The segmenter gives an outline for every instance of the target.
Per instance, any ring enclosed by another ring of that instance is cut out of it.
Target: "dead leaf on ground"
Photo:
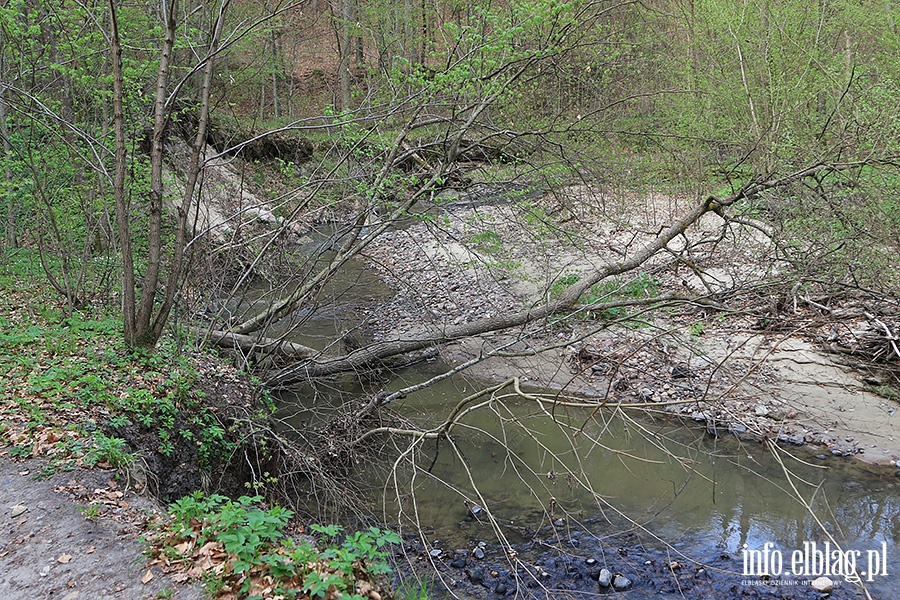
[[[201,547],[198,551],[199,555],[204,556],[208,556],[212,554],[218,550],[218,542],[214,541],[209,541]]]
[[[57,562],[64,564],[66,564],[70,562],[72,558],[72,554],[63,553],[57,558]]]
[[[141,578],[141,583],[145,584],[152,580],[154,576],[151,570],[148,569],[148,570],[145,575]]]
[[[188,553],[192,549],[193,545],[193,541],[186,541],[176,545],[173,547],[174,551],[180,555],[184,555]]]

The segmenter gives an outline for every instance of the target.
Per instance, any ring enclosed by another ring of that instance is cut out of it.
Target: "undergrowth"
[[[175,464],[190,456],[201,470],[236,470],[228,461],[236,449],[238,435],[226,414],[235,407],[249,418],[262,422],[275,407],[263,393],[262,408],[251,402],[253,385],[217,358],[164,337],[155,351],[135,351],[125,346],[116,307],[96,304],[66,316],[63,299],[48,297],[35,254],[22,249],[0,264],[0,373],[0,444],[11,459],[48,458],[38,477],[80,466],[130,471],[135,463],[154,455]],[[384,593],[376,579],[390,572],[385,548],[401,540],[395,533],[373,528],[346,534],[339,525],[311,525],[311,536],[295,539],[286,535],[293,512],[277,506],[265,507],[262,495],[235,499],[195,492],[171,504],[171,516],[148,537],[157,563],[165,564],[175,581],[202,580],[213,596],[246,599],[279,598],[318,598],[377,599]],[[266,460],[266,439],[258,439],[254,449],[259,460]],[[219,405],[207,398],[201,388],[208,389],[227,405]],[[99,516],[100,508],[85,508],[83,514],[89,519]],[[268,481],[243,483],[255,490],[265,489]]]
[[[0,382],[0,443],[9,447],[7,454],[18,459],[46,455],[58,469],[68,469],[76,464],[97,465],[114,468],[128,468],[135,454],[122,437],[125,429],[139,427],[153,438],[152,449],[171,459],[177,443],[195,446],[200,468],[209,468],[212,456],[229,454],[234,448],[223,423],[198,386],[198,351],[183,348],[171,337],[164,338],[155,352],[133,351],[124,344],[119,316],[114,307],[97,304],[65,317],[64,300],[46,296],[46,283],[38,275],[35,253],[21,249],[0,268],[0,372],[6,373]]]
[[[379,578],[391,572],[386,548],[401,541],[396,533],[375,527],[347,534],[337,525],[311,525],[310,530],[317,537],[304,536],[294,539],[284,533],[294,512],[277,506],[265,507],[261,496],[243,496],[233,501],[219,495],[206,496],[197,492],[171,504],[169,519],[147,538],[156,564],[180,573],[180,577],[203,580],[212,596],[257,600],[265,598],[344,598],[348,600],[366,600],[381,596]]]
[[[624,282],[612,278],[600,282],[594,285],[578,299],[578,305],[589,306],[596,303],[607,302],[624,299],[654,298],[660,294],[660,280],[642,271],[634,277]],[[562,293],[568,287],[580,281],[581,275],[571,273],[558,278],[549,291],[552,298]],[[628,316],[628,310],[624,307],[614,307],[605,309],[600,312],[601,317],[608,320],[624,318]]]

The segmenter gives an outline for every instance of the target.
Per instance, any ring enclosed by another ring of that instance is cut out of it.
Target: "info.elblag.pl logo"
[[[805,541],[802,549],[793,550],[787,558],[772,542],[766,542],[761,550],[748,549],[748,544],[742,545],[743,561],[743,574],[748,577],[757,576],[777,577],[782,576],[791,576],[808,578],[829,577],[842,577],[846,582],[859,583],[864,576],[867,582],[874,581],[875,577],[887,576],[887,542],[882,542],[880,549],[867,550],[864,557],[862,550],[844,550],[827,542],[820,545],[813,541]],[[866,570],[857,570],[864,565]]]

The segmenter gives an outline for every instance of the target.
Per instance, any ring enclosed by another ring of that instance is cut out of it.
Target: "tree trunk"
[[[175,241],[165,287],[164,298],[153,320],[150,332],[154,346],[161,335],[175,301],[176,293],[181,287],[181,280],[185,258],[184,253],[188,237],[187,224],[200,172],[200,158],[205,147],[209,113],[210,92],[214,71],[215,59],[224,22],[224,17],[227,12],[230,0],[224,0],[220,3],[218,14],[211,25],[210,40],[200,92],[200,105],[197,130],[192,149],[183,199],[178,208],[178,221],[175,232]]]
[[[151,167],[147,270],[143,278],[141,288],[142,292],[134,329],[134,338],[127,343],[144,347],[153,347],[157,340],[153,335],[152,320],[156,291],[159,285],[163,245],[162,220],[164,189],[162,174],[163,167],[165,132],[169,114],[167,108],[168,87],[176,27],[177,0],[168,0],[165,6],[164,41],[161,49],[154,102],[154,123],[151,143],[150,162]]]
[[[350,70],[351,56],[351,32],[350,32],[353,8],[352,5],[353,0],[340,0],[341,15],[340,32],[339,65],[340,92],[341,94],[341,109],[343,113],[349,112],[351,99],[350,95],[351,83],[351,74]]]
[[[122,288],[123,292],[122,305],[125,342],[129,345],[135,345],[135,275],[130,233],[130,212],[125,193],[126,163],[126,142],[124,125],[122,48],[120,42],[116,6],[115,0],[109,0],[110,14],[110,36],[112,47],[113,103],[116,164],[113,183],[114,199],[118,228],[120,250],[122,254],[123,271]]]
[[[2,156],[6,162],[10,157],[12,148],[9,137],[6,108],[4,97],[6,86],[7,71],[5,57],[5,44],[4,31],[0,27],[0,137],[2,137]],[[18,247],[18,243],[16,227],[16,206],[11,193],[11,188],[7,187],[7,199],[5,231],[5,247],[14,248]],[[8,185],[13,181],[13,174],[8,162],[4,169],[4,176]]]
[[[5,230],[5,246],[8,248],[14,248],[18,247],[18,240],[16,227],[17,213],[13,194],[11,192],[11,184],[13,180],[13,174],[8,162],[4,169],[4,176],[8,186],[6,195],[7,199]],[[5,161],[10,158],[12,149],[9,139],[9,131],[6,116],[6,108],[3,96],[6,88],[0,80],[0,137],[2,137],[2,155]],[[0,54],[2,54],[2,31],[0,31]]]
[[[135,300],[137,296],[130,236],[130,211],[125,194],[126,159],[123,108],[122,56],[114,1],[110,0],[113,53],[114,112],[116,148],[116,169],[114,177],[114,194],[123,255],[123,307],[126,343],[131,346],[153,348],[162,333],[180,288],[188,237],[187,224],[200,171],[200,160],[205,144],[208,121],[210,90],[216,55],[229,0],[223,0],[211,25],[209,45],[205,61],[199,95],[200,104],[197,129],[187,170],[184,196],[178,206],[173,248],[167,264],[165,282],[161,281],[162,263],[165,242],[162,225],[164,189],[163,167],[165,132],[172,110],[168,89],[174,49],[178,0],[169,0],[164,6],[165,29],[158,70],[154,103],[154,122],[150,152],[151,170],[147,269],[141,285],[140,301]],[[157,294],[162,286],[162,300],[157,304]]]
[[[283,356],[298,359],[308,358],[319,353],[316,349],[307,346],[278,339],[256,337],[225,331],[215,330],[205,331],[195,330],[200,338],[224,348],[235,348],[246,353],[256,353]]]

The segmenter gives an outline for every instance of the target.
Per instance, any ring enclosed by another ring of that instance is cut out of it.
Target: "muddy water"
[[[661,555],[711,565],[719,578],[710,596],[700,590],[685,597],[729,597],[738,593],[721,591],[743,581],[743,549],[781,554],[785,571],[791,569],[791,555],[815,542],[820,550],[826,541],[860,553],[857,570],[867,570],[868,552],[886,552],[884,572],[867,585],[874,598],[892,598],[900,579],[900,479],[889,470],[870,468],[855,460],[821,456],[817,451],[785,446],[774,452],[763,444],[743,442],[727,436],[717,438],[686,424],[640,416],[627,419],[607,408],[569,408],[525,400],[502,392],[479,410],[466,415],[454,431],[453,443],[429,441],[395,464],[402,441],[376,464],[361,465],[353,476],[369,491],[370,510],[410,532],[422,531],[427,544],[420,547],[424,557],[440,548],[439,562],[450,570],[452,556],[465,556],[458,579],[465,581],[474,562],[470,552],[479,541],[486,542],[486,553],[497,552],[497,530],[533,561],[558,560],[561,542],[571,560],[606,559],[606,549],[632,545],[632,558],[641,547],[643,563],[658,562]],[[366,310],[374,310],[390,293],[362,266],[356,263],[323,293],[322,305],[330,308],[295,315],[291,340],[322,348]],[[488,385],[459,376],[410,395],[391,407],[421,427],[436,426],[462,398]],[[323,388],[282,395],[283,410],[296,428],[308,427],[350,398],[364,394],[365,381],[336,381]],[[440,367],[427,365],[405,371],[390,381],[368,382],[369,390],[401,388],[433,376]],[[663,576],[641,580],[641,565],[631,567],[613,562],[610,567],[630,574],[639,586],[654,587]],[[571,566],[552,579],[573,589],[596,589],[571,580]],[[857,597],[861,593],[853,585],[843,585],[834,597]],[[498,526],[495,531],[480,510],[490,512]],[[794,597],[812,597],[808,585]]]
[[[582,532],[575,555],[584,558],[596,555],[604,545],[621,545],[624,532],[638,533],[641,547],[668,548],[683,560],[705,563],[729,556],[723,577],[741,580],[743,549],[780,551],[786,573],[792,553],[810,542],[840,544],[844,550],[860,550],[858,570],[864,570],[868,551],[887,552],[887,576],[880,575],[867,585],[872,593],[893,589],[900,581],[900,478],[881,470],[872,473],[853,460],[822,456],[808,450],[785,446],[774,455],[766,446],[729,437],[714,438],[692,426],[637,416],[627,420],[609,409],[555,407],[500,393],[491,403],[463,418],[453,437],[455,447],[430,441],[417,450],[414,461],[400,461],[392,471],[386,464],[361,467],[353,476],[369,485],[371,510],[408,529],[426,531],[426,539],[447,551],[470,549],[479,541],[496,544],[496,537],[483,512],[472,518],[473,504],[491,512],[509,542],[529,547],[530,540]],[[485,385],[461,376],[408,396],[393,408],[423,427],[435,426],[462,399]],[[389,384],[394,389],[425,379],[429,374],[426,368],[408,371]],[[318,393],[316,405],[319,411],[335,397]],[[295,415],[298,426],[314,417],[309,410]],[[856,597],[855,587],[846,584],[839,597]],[[536,560],[557,550],[544,549],[533,554]]]
[[[391,291],[378,278],[358,260],[350,260],[319,290],[313,304],[297,311],[277,322],[265,332],[268,337],[277,338],[285,335],[288,340],[322,350],[327,348],[342,334],[356,327],[378,308],[380,303],[391,297]],[[297,289],[304,281],[289,281],[278,287],[263,284],[251,285],[226,303],[227,314],[239,316],[236,321],[265,310],[277,299],[285,297]],[[311,272],[325,267],[334,254],[328,252],[319,256],[315,264],[308,267]]]

